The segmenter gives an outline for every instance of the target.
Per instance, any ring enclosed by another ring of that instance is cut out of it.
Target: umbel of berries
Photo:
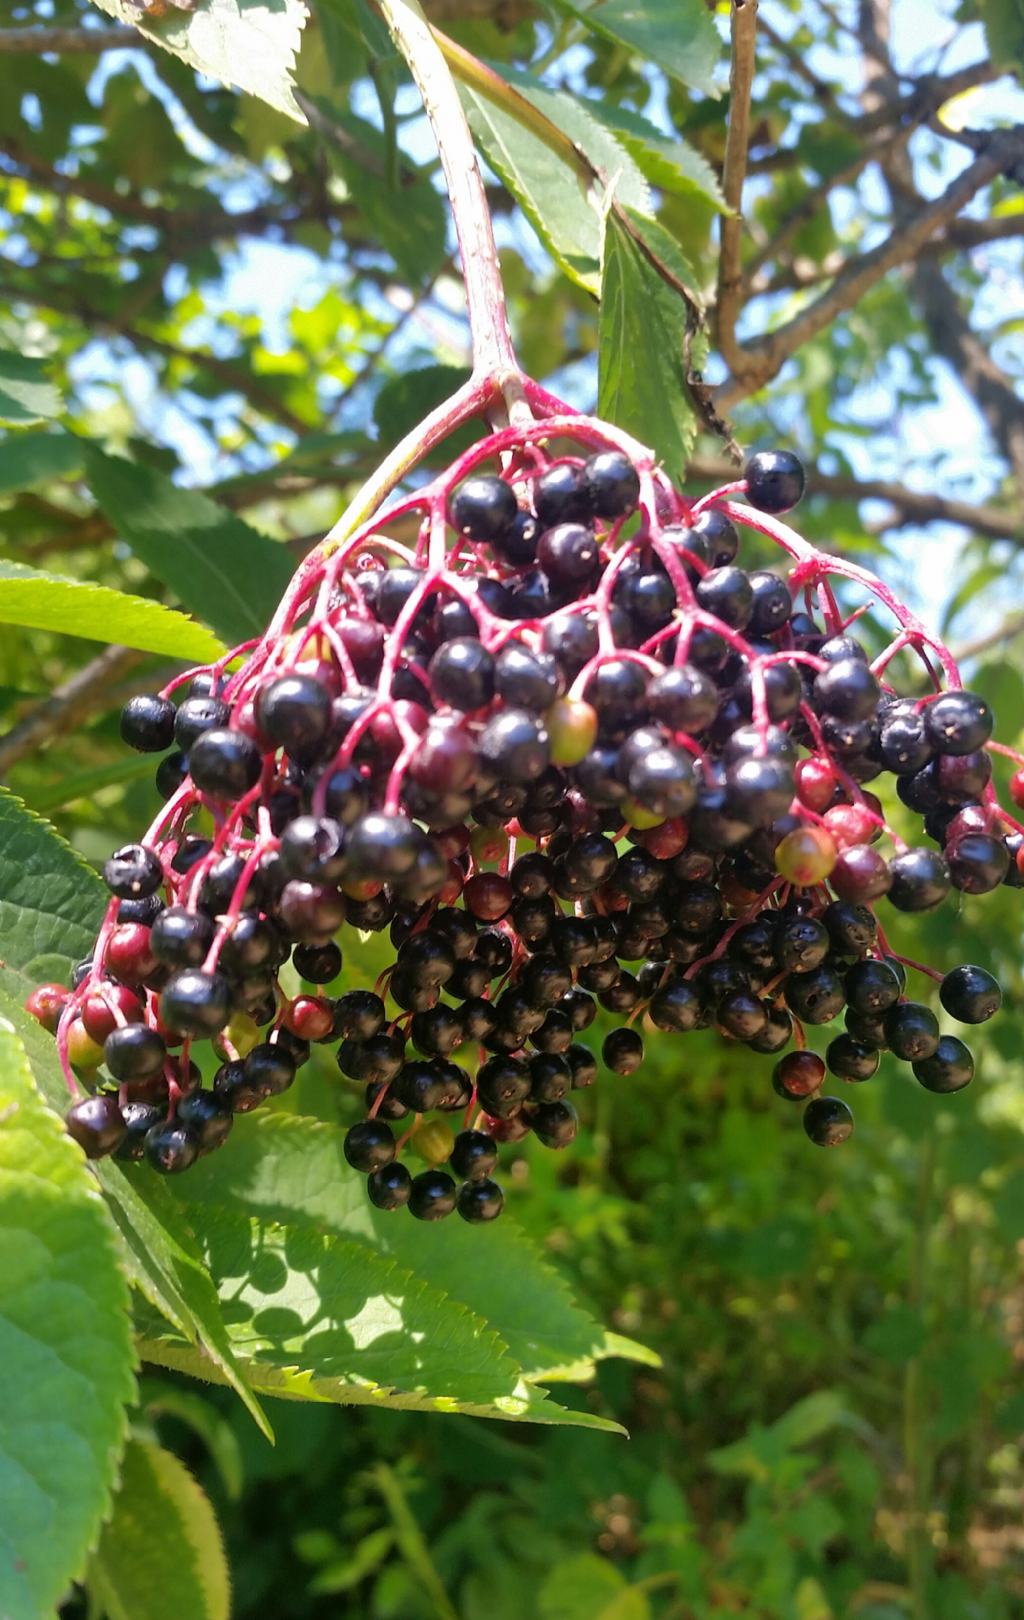
[[[537,403],[533,420],[483,438],[445,471],[304,564],[262,640],[125,707],[121,732],[128,746],[155,754],[163,808],[138,842],[115,850],[104,868],[112,899],[94,950],[69,989],[45,985],[29,1004],[52,1030],[75,1094],[67,1127],[88,1154],[144,1161],[161,1174],[180,1173],[225,1143],[236,1121],[287,1089],[318,1044],[362,1109],[343,1146],[376,1209],[486,1224],[502,1211],[498,1161],[530,1137],[553,1151],[577,1135],[576,1097],[603,1069],[633,1084],[651,1030],[670,1040],[708,1029],[771,1060],[775,1092],[803,1107],[808,1138],[831,1147],[852,1133],[849,1103],[821,1093],[829,1074],[844,1088],[873,1080],[887,1051],[930,1091],[955,1092],[973,1077],[971,1054],[908,989],[905,967],[885,940],[885,908],[914,912],[1021,879],[1021,829],[995,798],[990,767],[992,716],[982,698],[963,689],[947,651],[864,569],[817,552],[778,518],[803,493],[803,469],[788,452],[754,455],[737,484],[695,501],[671,485],[650,453],[603,424]],[[942,978],[942,1009],[964,1025],[995,1013],[1000,989],[984,968],[967,964]],[[867,594],[896,621],[892,641],[873,661],[850,626],[845,594]],[[391,962],[373,990],[351,987],[346,964],[367,931],[388,934]],[[887,680],[891,660],[904,648],[919,655],[933,692],[903,697]],[[744,567],[745,528],[776,542],[776,569]],[[893,794],[922,828],[909,846],[887,824]],[[807,1027],[841,1021],[819,1058],[804,1050]]]
[[[952,1093],[971,1082],[974,1061],[960,1037],[945,1033],[885,937],[888,911],[930,911],[948,898],[1024,884],[1024,829],[999,802],[991,777],[993,717],[940,641],[866,568],[818,551],[782,520],[804,494],[804,469],[787,449],[755,453],[736,482],[697,499],[672,484],[654,450],[563,404],[522,374],[512,351],[486,202],[461,104],[433,34],[410,7],[381,7],[426,101],[450,189],[475,359],[470,381],[391,452],[338,527],[301,565],[264,636],[124,708],[124,743],[154,756],[162,808],[139,840],[113,853],[104,871],[112,898],[93,950],[68,987],[41,986],[29,1005],[55,1037],[73,1097],[67,1128],[92,1158],[111,1153],[168,1175],[186,1171],[291,1085],[318,1045],[360,1117],[345,1136],[345,1156],[376,1210],[486,1225],[502,1211],[499,1162],[532,1140],[558,1152],[578,1134],[577,1097],[606,1069],[623,1085],[641,1084],[645,1037],[674,1041],[708,1030],[763,1057],[781,1105],[798,1103],[809,1140],[830,1148],[851,1136],[852,1110],[821,1087],[869,1084],[896,1060],[928,1091]],[[996,1012],[1000,990],[983,966],[959,965],[940,978],[943,1013],[966,1025]],[[428,481],[421,465],[451,431],[491,410],[508,418]],[[349,973],[366,932],[388,936],[389,964],[371,991]],[[806,1030],[838,1021],[820,1058],[806,1049]],[[915,833],[907,843],[888,823],[894,797]],[[745,540],[751,529],[775,548],[767,568]],[[864,609],[878,609],[882,635],[862,629]],[[917,660],[905,692],[890,677]],[[387,501],[417,466],[422,481]],[[1024,767],[1010,793],[1024,805]]]

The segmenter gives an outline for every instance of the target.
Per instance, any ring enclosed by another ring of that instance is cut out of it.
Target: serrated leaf
[[[56,479],[70,478],[80,470],[83,459],[83,450],[80,442],[71,434],[28,431],[7,437],[0,445],[0,496],[36,487]]]
[[[85,471],[96,501],[119,534],[151,572],[173,590],[185,608],[199,616],[232,646],[262,633],[291,577],[292,565],[286,550],[199,492],[181,488],[155,469],[108,455],[89,446]]]
[[[220,1204],[282,1222],[303,1219],[392,1258],[423,1281],[461,1302],[501,1336],[528,1379],[562,1376],[564,1371],[585,1377],[597,1356],[624,1351],[629,1341],[619,1341],[609,1350],[599,1325],[573,1299],[566,1284],[507,1215],[486,1230],[447,1227],[440,1235],[435,1228],[395,1220],[369,1206],[361,1179],[352,1174],[343,1156],[341,1132],[334,1126],[295,1115],[269,1114],[244,1121],[232,1136],[230,1153],[200,1163],[175,1186],[197,1228],[202,1228],[207,1210]]]
[[[619,219],[609,214],[605,235],[599,330],[599,415],[623,427],[643,442],[655,446],[670,475],[681,476],[696,435],[696,418],[686,390],[685,343],[687,308],[680,294],[666,281]]]
[[[129,0],[96,0],[96,5],[120,22],[136,26],[143,36],[206,75],[230,87],[249,92],[298,123],[306,122],[293,94],[293,74],[303,27],[309,14],[303,0],[199,0],[192,10],[169,7],[161,15],[149,14],[144,6]]]
[[[3,1367],[4,1399],[0,1409],[0,1612],[6,1620],[35,1620],[52,1611],[71,1580],[79,1576],[106,1513],[126,1428],[126,1406],[134,1396],[134,1362],[128,1292],[110,1222],[82,1156],[37,1092],[24,1050],[5,1022],[0,1021],[0,1363]]]
[[[202,1395],[177,1384],[154,1378],[144,1378],[139,1381],[139,1405],[149,1417],[170,1417],[188,1427],[204,1444],[217,1470],[229,1500],[236,1501],[241,1498],[244,1486],[244,1472],[241,1448],[236,1434],[227,1417]]]
[[[90,1568],[87,1584],[110,1620],[167,1620],[180,1616],[193,1620],[228,1620],[230,1609],[230,1579],[221,1534],[211,1503],[189,1471],[172,1453],[147,1440],[132,1440],[125,1451],[121,1487]]]
[[[107,893],[100,879],[43,818],[33,813],[10,791],[0,786],[0,934],[2,961],[0,984],[19,1000],[37,983],[46,979],[66,980],[71,965],[90,953],[102,916]]]
[[[24,997],[35,984],[48,979],[68,983],[72,964],[90,954],[108,896],[105,886],[46,821],[30,812],[14,795],[0,787],[0,937],[4,956],[0,968],[0,1011],[21,1039],[41,1093],[56,1110],[67,1106],[67,1094],[53,1039],[23,1010]],[[162,1184],[152,1179],[138,1192],[115,1163],[100,1161],[94,1171],[106,1193],[113,1222],[122,1240],[124,1264],[134,1285],[198,1348],[197,1354],[222,1370],[224,1380],[235,1388],[264,1432],[270,1434],[270,1425],[239,1370],[223,1324],[215,1292],[180,1210]]]
[[[588,111],[616,136],[648,180],[662,190],[683,196],[699,195],[721,213],[725,206],[715,172],[703,155],[682,139],[668,137],[641,115],[631,109],[604,101],[587,103]]]
[[[211,632],[191,618],[160,603],[103,586],[42,572],[21,564],[0,560],[0,623],[76,636],[197,662],[212,662],[226,650]]]
[[[580,20],[596,33],[617,43],[626,45],[681,82],[716,98],[722,92],[714,79],[714,71],[723,54],[723,46],[704,0],[595,0],[588,6],[574,4],[569,0],[558,0],[560,7]]]
[[[101,765],[61,778],[55,778],[46,786],[33,792],[33,809],[44,816],[80,800],[89,799],[104,788],[123,784],[151,776],[154,770],[154,761],[151,755],[132,755],[126,758]]]
[[[62,407],[61,393],[48,377],[46,362],[35,357],[25,356],[6,348],[0,347],[0,422],[6,425],[29,426],[60,414]]]
[[[222,1296],[230,1300],[228,1331],[253,1387],[261,1393],[404,1410],[459,1413],[519,1421],[575,1424],[581,1415],[565,1411],[525,1381],[502,1339],[477,1316],[394,1261],[362,1244],[326,1234],[311,1220],[279,1226],[227,1208],[204,1204],[199,1232],[207,1264]],[[140,1351],[146,1360],[195,1373],[195,1354],[165,1327],[140,1319]],[[584,1427],[617,1428],[584,1413]]]
[[[649,203],[648,187],[636,162],[608,129],[601,125],[582,101],[565,91],[548,89],[527,75],[486,63],[485,71],[499,88],[503,80],[513,91],[498,100],[467,84],[460,86],[473,132],[489,164],[504,182],[560,266],[575,282],[594,294],[598,289],[603,214],[612,195],[625,205],[645,210]],[[564,160],[515,110],[525,101],[542,114],[560,135],[568,136],[595,172],[592,177]]]

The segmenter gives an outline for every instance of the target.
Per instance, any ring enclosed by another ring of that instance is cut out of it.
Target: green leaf
[[[0,983],[18,1001],[38,982],[48,979],[66,979],[72,965],[90,952],[103,915],[107,893],[100,879],[45,820],[31,812],[16,796],[0,786],[0,937],[2,941]]]
[[[154,575],[170,587],[188,610],[200,617],[232,646],[262,633],[292,575],[292,564],[284,547],[267,538],[199,492],[181,488],[159,472],[88,447],[87,477],[96,501],[119,534]]]
[[[584,23],[595,33],[629,47],[681,82],[710,96],[717,97],[722,93],[714,78],[714,71],[723,54],[723,47],[704,0],[596,0],[589,6],[573,5],[570,0],[559,0],[560,6]]]
[[[95,0],[100,8],[120,22],[136,26],[142,35],[202,73],[226,85],[249,92],[302,125],[306,121],[293,95],[293,74],[302,31],[309,14],[303,0],[204,0],[191,11],[173,5],[161,16],[147,16],[133,0]]]
[[[36,1620],[52,1611],[71,1580],[79,1576],[107,1511],[126,1428],[125,1407],[135,1394],[129,1296],[110,1223],[81,1153],[37,1093],[23,1048],[5,1022],[0,1022],[0,1355],[5,1395],[0,1410],[0,1612],[6,1620]]]
[[[393,180],[389,174],[389,144],[386,135],[373,125],[327,99],[314,96],[313,101],[352,144],[348,153],[332,142],[326,144],[331,163],[340,174],[374,237],[393,258],[406,280],[415,288],[432,278],[444,260],[448,221],[444,202],[426,170],[420,171],[403,155]]]
[[[237,1436],[226,1416],[204,1396],[175,1384],[153,1378],[143,1378],[139,1386],[139,1403],[147,1415],[153,1418],[164,1416],[173,1418],[188,1427],[203,1443],[216,1467],[227,1495],[233,1502],[241,1499],[244,1483],[244,1474],[241,1449]]]
[[[389,448],[398,443],[406,433],[468,380],[469,370],[449,365],[435,364],[400,373],[385,380],[374,402],[374,420],[381,443]],[[445,466],[478,438],[478,428],[470,422],[447,437],[427,461]]]
[[[151,755],[133,755],[62,778],[53,778],[48,785],[32,793],[33,809],[40,814],[47,815],[56,810],[64,808],[80,800],[90,799],[98,792],[105,788],[151,777],[154,771],[154,761]]]
[[[0,424],[27,426],[61,414],[62,402],[59,391],[48,377],[46,362],[40,359],[23,355],[0,346]]]
[[[1014,70],[1019,76],[1024,70],[1024,0],[981,0],[981,11],[990,55],[996,64]]]
[[[557,1565],[547,1577],[539,1593],[539,1609],[541,1620],[648,1620],[651,1609],[645,1592],[627,1584],[625,1577],[609,1560],[592,1553],[582,1553]]]
[[[588,1414],[565,1411],[528,1383],[501,1338],[476,1315],[392,1260],[361,1244],[325,1234],[314,1220],[299,1220],[285,1227],[206,1203],[196,1226],[206,1262],[223,1299],[227,1300],[228,1331],[249,1380],[257,1392],[306,1399],[557,1424],[571,1424],[615,1430],[617,1426]],[[206,1377],[212,1371],[198,1368],[194,1351],[156,1319],[140,1318],[140,1352],[145,1360]]]
[[[424,1282],[462,1303],[501,1336],[528,1379],[547,1378],[571,1370],[580,1376],[602,1353],[635,1353],[625,1340],[608,1347],[598,1324],[573,1300],[566,1284],[508,1217],[484,1230],[446,1227],[443,1244],[434,1228],[396,1220],[369,1207],[361,1180],[350,1172],[342,1151],[342,1132],[332,1125],[295,1115],[267,1114],[242,1122],[232,1137],[230,1153],[200,1163],[174,1186],[196,1228],[203,1227],[209,1209],[221,1205],[284,1223],[303,1220],[392,1258]]]
[[[67,1106],[66,1086],[57,1061],[55,1043],[22,1008],[26,993],[44,979],[68,982],[71,966],[91,952],[107,898],[105,886],[46,821],[27,810],[17,797],[0,787],[0,937],[3,941],[3,965],[0,969],[0,1012],[20,1037],[40,1090],[56,1110]],[[165,1187],[151,1177],[138,1192],[116,1164],[103,1160],[95,1168],[123,1245],[124,1262],[134,1284],[240,1395],[262,1430],[270,1434],[269,1424],[238,1368],[221,1316],[214,1288],[180,1210]]]
[[[548,89],[529,76],[488,63],[489,71],[513,87],[513,94],[501,100],[488,98],[467,84],[460,87],[473,132],[492,168],[509,189],[566,275],[594,294],[599,288],[603,213],[612,194],[625,205],[647,210],[650,201],[646,182],[638,166],[613,133],[597,121],[585,103],[565,91]],[[558,132],[568,136],[597,172],[593,180],[586,179],[515,113],[524,100],[539,110]]]
[[[662,190],[685,197],[697,196],[711,202],[716,211],[722,212],[725,206],[715,172],[704,156],[681,139],[668,137],[641,115],[626,107],[601,101],[587,103],[588,111],[615,135],[648,180]]]
[[[682,296],[667,282],[617,216],[610,214],[606,223],[599,329],[599,415],[628,430],[643,443],[655,445],[670,475],[682,475],[696,434],[696,418],[686,390],[685,344],[687,311]]]
[[[131,647],[139,650],[199,662],[210,662],[222,655],[224,647],[210,631],[183,614],[156,602],[108,587],[46,573],[21,564],[0,560],[0,622]]]
[[[172,1620],[180,1615],[192,1620],[230,1620],[230,1579],[220,1530],[210,1501],[187,1469],[173,1454],[146,1440],[132,1440],[125,1451],[120,1490],[89,1571],[88,1586],[110,1620]]]
[[[83,459],[82,445],[73,435],[61,433],[29,431],[6,438],[0,445],[0,496],[36,487],[54,480],[72,477],[80,470]]]

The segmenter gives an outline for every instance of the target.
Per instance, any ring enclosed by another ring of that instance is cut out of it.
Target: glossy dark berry
[[[302,945],[296,947],[292,957],[293,965],[300,976],[308,983],[319,985],[328,983],[340,973],[343,963],[341,948],[334,941],[320,946]]]
[[[407,1168],[399,1162],[393,1161],[371,1172],[367,1179],[367,1190],[369,1199],[376,1209],[391,1211],[403,1207],[409,1203],[413,1186],[413,1180]]]
[[[939,1027],[937,1019],[930,1009],[922,1004],[911,1002],[898,1003],[887,1012],[884,1019],[884,1028],[889,1049],[899,1058],[911,1062],[930,1057],[937,1049],[939,1041]]]
[[[230,1010],[230,992],[227,980],[219,973],[185,969],[174,974],[165,985],[160,998],[160,1017],[167,1028],[181,1034],[204,1038],[219,1032],[227,1023]]]
[[[485,1223],[495,1219],[501,1214],[504,1203],[504,1195],[500,1185],[488,1179],[479,1179],[465,1182],[458,1190],[456,1206],[461,1217],[471,1224]]]
[[[214,728],[204,732],[196,741],[189,752],[189,771],[195,787],[217,798],[240,798],[259,781],[264,759],[255,741],[241,732],[226,728]]]
[[[412,1178],[408,1203],[410,1213],[419,1220],[430,1221],[440,1220],[451,1214],[456,1206],[456,1185],[452,1177],[440,1170],[430,1169]]]
[[[538,519],[542,526],[571,522],[586,522],[592,514],[590,487],[583,468],[561,461],[548,468],[537,480],[534,486],[534,508]]]
[[[187,754],[201,735],[208,730],[226,727],[231,719],[228,705],[213,695],[193,695],[186,698],[177,710],[174,719],[174,735],[178,748]]]
[[[627,515],[634,510],[639,499],[640,483],[638,474],[626,455],[618,451],[603,451],[590,456],[583,466],[583,480],[591,508],[595,515],[606,520],[613,520]]]
[[[167,1056],[165,1043],[157,1032],[142,1023],[129,1023],[111,1031],[104,1043],[104,1062],[115,1079],[122,1082],[136,1082],[149,1079],[161,1072]]]
[[[779,1060],[773,1071],[772,1082],[776,1094],[788,1100],[797,1101],[806,1099],[819,1089],[824,1080],[826,1071],[825,1064],[819,1056],[809,1051],[797,1051],[788,1054]]]
[[[748,574],[749,582],[753,592],[753,608],[749,624],[750,633],[757,636],[768,636],[780,629],[790,618],[792,603],[789,587],[785,579],[767,570],[759,570]]]
[[[864,1014],[879,1015],[898,1002],[902,989],[900,978],[889,963],[869,958],[856,963],[846,972],[845,983],[847,1000],[851,1008]]]
[[[174,740],[175,706],[170,700],[151,694],[134,696],[125,704],[120,717],[120,736],[127,745],[140,752],[160,752],[170,747]]]
[[[317,757],[328,731],[331,719],[331,697],[327,687],[310,675],[285,675],[272,680],[259,690],[256,700],[256,718],[265,739],[271,746],[284,748],[292,759],[302,762],[311,761]]]
[[[561,523],[544,531],[540,537],[537,550],[538,563],[550,579],[560,586],[574,586],[590,579],[599,563],[599,549],[593,530],[578,523]]]
[[[128,1101],[120,1109],[127,1131],[114,1151],[115,1158],[125,1162],[140,1162],[145,1156],[145,1137],[152,1128],[162,1122],[166,1114],[166,1106],[145,1101]]]
[[[344,1139],[344,1153],[349,1164],[357,1170],[368,1173],[381,1168],[392,1161],[395,1155],[395,1141],[390,1125],[378,1119],[361,1121],[350,1128]]]
[[[803,1116],[803,1123],[806,1134],[816,1146],[833,1147],[842,1144],[852,1135],[854,1127],[852,1111],[841,1099],[826,1096],[813,1098],[806,1106]]]
[[[234,1109],[229,1101],[213,1092],[198,1089],[179,1101],[176,1118],[193,1132],[198,1142],[200,1154],[206,1154],[223,1145],[232,1129]]]
[[[118,1104],[117,1095],[110,1093],[102,1093],[79,1100],[72,1105],[65,1116],[66,1129],[90,1159],[98,1159],[115,1151],[127,1135],[127,1126]]]
[[[912,1066],[914,1075],[925,1088],[935,1093],[950,1093],[958,1091],[969,1085],[974,1075],[974,1060],[969,1048],[957,1037],[945,1035],[940,1037],[934,1052],[929,1056],[914,1062]]]
[[[122,846],[112,854],[104,865],[104,878],[112,893],[122,899],[143,898],[153,895],[163,882],[163,870],[158,856],[151,850],[140,844]]]
[[[460,637],[448,641],[437,650],[428,667],[429,680],[436,700],[458,710],[469,711],[484,707],[491,699],[494,692],[495,667],[493,657],[476,638]]]
[[[754,595],[748,576],[743,570],[733,566],[711,569],[699,581],[695,589],[698,603],[705,611],[720,619],[732,629],[741,630],[748,624],[753,611]]]
[[[803,496],[806,481],[803,465],[793,453],[782,450],[770,450],[756,453],[749,458],[744,469],[748,498],[753,506],[768,513],[781,514],[794,508]]]
[[[965,963],[949,971],[942,980],[939,994],[943,1008],[959,1022],[967,1024],[980,1024],[992,1017],[1002,1005],[1002,993],[997,980],[983,968]]]
[[[199,1156],[200,1142],[196,1133],[185,1124],[174,1120],[155,1125],[147,1134],[144,1140],[144,1156],[149,1165],[161,1174],[177,1174],[188,1170]]]
[[[966,691],[950,691],[940,695],[924,707],[923,714],[927,736],[938,753],[955,756],[967,755],[983,747],[992,735],[994,722],[992,712],[987,703],[977,694]]]
[[[487,722],[479,736],[478,746],[481,762],[503,781],[515,784],[527,784],[538,779],[548,766],[550,755],[547,733],[540,719],[524,710],[504,709]]]
[[[895,855],[890,862],[891,885],[888,894],[889,902],[899,910],[910,912],[929,910],[940,904],[950,890],[949,872],[946,863],[938,853],[922,847],[909,849]]]
[[[514,490],[498,476],[484,474],[471,476],[462,482],[453,494],[450,505],[450,519],[456,531],[481,544],[501,538],[511,527],[517,515],[518,509]]]
[[[830,1073],[848,1081],[862,1082],[872,1078],[879,1068],[880,1056],[877,1048],[861,1043],[848,1033],[836,1037],[829,1045],[826,1051],[826,1061]]]
[[[575,1108],[565,1101],[539,1105],[530,1116],[531,1128],[544,1146],[553,1149],[564,1149],[575,1139],[578,1131],[578,1118]]]

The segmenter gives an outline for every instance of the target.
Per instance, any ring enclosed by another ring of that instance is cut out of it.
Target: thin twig
[[[757,0],[733,0],[731,12],[731,33],[730,106],[722,180],[722,191],[728,212],[721,217],[717,305],[717,329],[718,345],[730,370],[739,375],[745,370],[745,359],[736,339],[736,323],[740,312],[742,291],[742,197],[749,143],[751,90],[755,68],[757,13]]]
[[[1019,611],[1010,615],[996,628],[973,638],[954,649],[954,657],[958,663],[969,661],[994,647],[1004,648],[1009,641],[1024,633],[1024,612]]]
[[[142,47],[147,43],[141,34],[132,26],[108,27],[37,27],[0,29],[0,54],[98,54],[110,49]]]
[[[72,675],[0,739],[0,777],[5,776],[16,764],[60,733],[74,729],[84,718],[107,704],[111,687],[142,661],[143,656],[139,651],[118,646],[110,646]]]
[[[774,331],[750,344],[740,355],[747,369],[738,371],[716,394],[716,402],[726,409],[771,381],[794,352],[831,324],[839,314],[854,306],[863,295],[892,269],[913,260],[932,237],[957,216],[975,194],[999,174],[1024,162],[1024,128],[993,131],[985,150],[937,198],[913,210],[879,246],[849,261],[828,288],[796,315]]]

